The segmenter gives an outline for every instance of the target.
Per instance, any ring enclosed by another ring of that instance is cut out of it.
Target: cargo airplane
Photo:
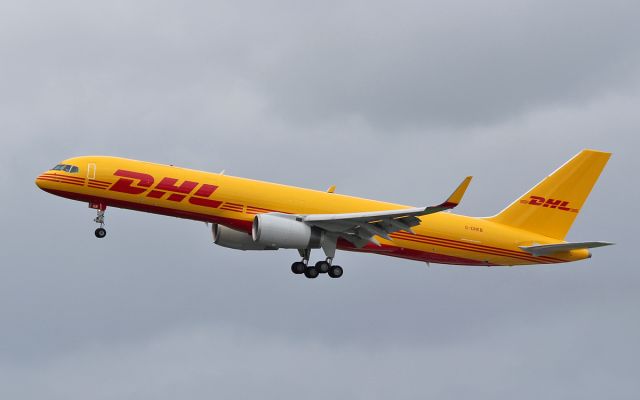
[[[589,249],[612,244],[605,242],[565,242],[565,237],[611,154],[593,150],[583,150],[494,217],[476,218],[446,212],[459,204],[471,180],[468,176],[444,202],[433,206],[413,207],[337,194],[334,186],[325,192],[176,167],[122,158],[101,156],[86,156],[67,159],[36,178],[36,185],[48,193],[86,203],[97,211],[95,237],[105,238],[104,220],[106,207],[116,207],[206,222],[211,225],[214,244],[240,250],[297,249],[302,260],[292,263],[291,272],[313,278],[325,273],[334,279],[343,275],[343,269],[333,263],[337,249],[373,253],[432,263],[474,266],[505,266],[564,263],[592,257]],[[311,249],[322,249],[325,257],[314,264],[309,264]]]

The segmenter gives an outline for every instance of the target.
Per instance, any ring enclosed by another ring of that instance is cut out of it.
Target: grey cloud
[[[321,122],[359,118],[378,131],[397,134],[408,129],[424,132],[424,127],[485,125],[522,115],[542,107],[579,103],[604,93],[633,90],[637,83],[638,57],[638,6],[633,2],[501,2],[461,4],[457,2],[403,2],[390,4],[353,1],[305,5],[294,2],[274,4],[185,2],[165,5],[147,1],[114,6],[77,3],[61,8],[42,1],[18,6],[18,18],[9,13],[3,18],[4,41],[3,86],[14,94],[5,106],[24,110],[41,103],[49,112],[40,116],[49,127],[58,125],[55,115],[75,115],[86,129],[100,132],[101,125],[114,130],[126,125],[158,135],[170,132],[199,130],[198,122],[227,122],[231,113],[236,130],[250,130],[230,106],[247,112],[247,116],[275,118],[307,129]],[[167,109],[177,118],[167,121]]]
[[[320,343],[304,338],[291,338],[269,335],[256,335],[243,330],[205,326],[194,326],[152,337],[147,341],[112,347],[93,346],[75,351],[31,370],[2,368],[3,386],[10,394],[20,397],[38,397],[43,388],[51,399],[76,398],[79,393],[92,392],[96,398],[150,398],[161,399],[182,396],[199,399],[231,394],[240,397],[286,398],[303,397],[312,399],[329,397],[347,398],[419,398],[431,396],[448,399],[470,396],[485,398],[505,398],[515,396],[530,400],[545,396],[574,399],[607,396],[611,390],[610,383],[614,383],[621,393],[634,390],[635,384],[628,376],[620,373],[634,361],[626,356],[624,365],[616,365],[609,352],[585,348],[580,328],[561,319],[548,321],[554,328],[524,330],[514,327],[503,329],[499,338],[492,335],[485,335],[482,341],[445,345],[424,343],[410,348],[404,346],[381,344],[374,347],[345,347],[339,343]],[[581,355],[581,351],[588,351],[592,361],[578,369],[570,360]],[[513,356],[526,347],[538,352],[525,361]],[[29,378],[34,383],[26,388],[16,384]],[[599,336],[606,332],[606,328],[600,327],[591,333]],[[545,338],[544,334],[553,334],[557,342]],[[616,398],[624,399],[633,397],[622,394]],[[573,387],[570,391],[563,383]],[[566,347],[567,340],[572,346]]]
[[[571,3],[493,2],[493,6],[405,3],[386,8],[376,3],[173,3],[22,2],[3,6],[0,40],[0,183],[3,188],[0,228],[3,258],[0,273],[0,396],[9,398],[164,397],[295,397],[393,397],[568,398],[632,397],[639,390],[633,367],[638,355],[637,270],[631,255],[638,188],[630,182],[637,169],[638,69],[632,21],[638,13],[634,3]],[[569,237],[573,240],[613,240],[618,246],[598,250],[590,261],[568,265],[502,269],[446,267],[351,253],[338,254],[347,274],[340,280],[301,280],[287,270],[296,252],[240,253],[213,246],[204,224],[109,208],[107,241],[93,239],[93,212],[84,205],[49,196],[33,186],[34,176],[61,159],[78,154],[111,154],[155,161],[322,189],[337,183],[339,192],[421,206],[440,200],[468,173],[476,178],[458,212],[486,216],[500,209],[584,146],[615,152]]]
[[[640,34],[636,22],[640,9],[628,2],[521,2],[517,3],[496,1],[479,3],[441,2],[404,2],[370,7],[360,2],[347,3],[332,13],[313,20],[282,55],[281,62],[274,65],[265,81],[267,91],[274,93],[275,109],[292,118],[321,120],[357,115],[386,131],[403,126],[439,125],[450,126],[492,123],[552,104],[572,104],[611,90],[625,90],[625,78],[637,72],[639,48],[634,38]]]

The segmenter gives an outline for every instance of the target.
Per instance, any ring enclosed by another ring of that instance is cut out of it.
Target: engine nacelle
[[[259,214],[254,218],[252,230],[252,237],[254,242],[258,244],[280,248],[293,249],[319,248],[321,241],[321,233],[319,229],[310,226],[292,216],[281,214]]]
[[[254,242],[251,236],[244,232],[238,231],[222,225],[216,224],[212,224],[212,228],[213,242],[218,245],[223,247],[241,250],[278,250],[275,247],[262,245]]]

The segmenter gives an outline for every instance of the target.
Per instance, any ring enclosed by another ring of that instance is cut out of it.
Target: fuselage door
[[[96,164],[94,163],[89,163],[87,169],[87,178],[90,179],[95,179],[96,173]]]

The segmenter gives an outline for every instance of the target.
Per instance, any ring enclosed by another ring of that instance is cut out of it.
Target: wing
[[[417,217],[431,214],[456,207],[460,202],[472,178],[466,177],[449,198],[439,205],[416,208],[356,213],[332,214],[320,214],[300,215],[301,220],[309,225],[318,227],[329,233],[333,233],[337,237],[341,237],[349,241],[359,248],[370,242],[379,246],[380,244],[373,236],[379,236],[391,241],[389,234],[401,230],[414,233],[411,228],[422,223]]]

